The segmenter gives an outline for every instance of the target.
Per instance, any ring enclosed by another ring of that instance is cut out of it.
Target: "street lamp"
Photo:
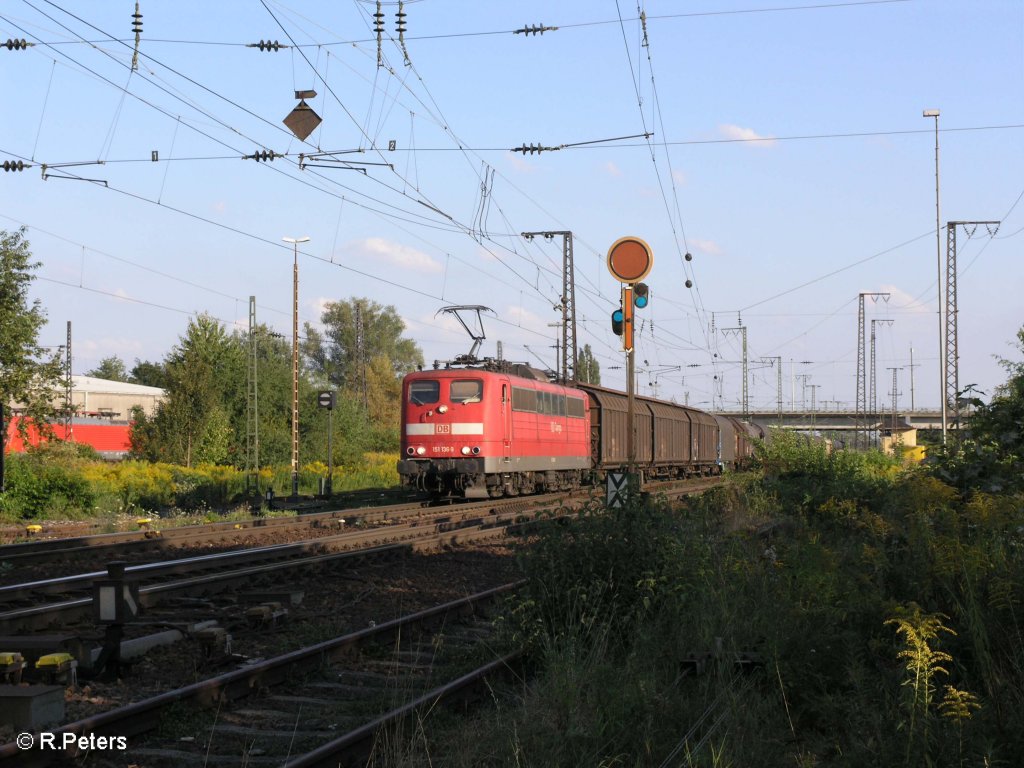
[[[292,444],[291,463],[292,485],[291,496],[293,500],[298,498],[298,388],[299,370],[298,361],[299,357],[298,344],[298,282],[297,245],[311,240],[307,235],[299,238],[283,237],[283,241],[293,244],[294,259],[293,268],[293,332],[292,377]]]
[[[942,258],[941,253],[940,230],[939,142],[938,135],[938,119],[941,112],[937,109],[925,109],[922,116],[934,118],[935,132],[935,173],[936,207],[936,234],[938,293],[939,347],[940,386],[941,428],[942,443],[946,444],[947,432],[947,409],[945,395],[946,377],[945,362],[945,350],[943,308]]]

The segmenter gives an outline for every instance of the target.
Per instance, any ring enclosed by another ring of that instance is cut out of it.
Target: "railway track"
[[[521,501],[505,504],[500,512],[483,516],[473,510],[460,508],[457,514],[439,513],[431,519],[366,530],[357,530],[309,541],[127,567],[125,571],[126,578],[139,582],[139,602],[143,608],[152,608],[171,597],[201,597],[245,586],[278,583],[282,580],[308,578],[310,571],[347,567],[359,560],[399,557],[414,551],[429,551],[444,547],[505,538],[508,525],[529,521],[542,511]],[[6,604],[6,610],[0,609],[0,635],[69,625],[89,619],[93,612],[91,591],[93,582],[106,576],[104,571],[0,587],[0,604]]]
[[[329,499],[302,500],[292,503],[282,500],[274,500],[274,509],[294,512],[294,517],[269,517],[254,514],[251,520],[241,522],[247,526],[271,526],[293,520],[297,517],[314,517],[320,514],[329,515],[367,508],[377,508],[383,506],[398,506],[417,503],[408,491],[400,491],[375,489],[336,494]],[[0,546],[37,545],[41,543],[98,538],[115,539],[120,536],[129,541],[145,531],[137,526],[131,530],[109,531],[110,522],[82,521],[43,523],[40,531],[27,532],[28,525],[0,525]],[[181,527],[194,529],[222,526],[229,527],[239,521],[224,521]],[[153,527],[160,527],[160,516],[141,513],[135,517],[141,519],[152,518]],[[126,521],[125,525],[133,524]]]
[[[519,584],[509,584],[280,655],[51,730],[56,743],[64,745],[64,734],[76,737],[125,737],[125,752],[104,751],[97,756],[104,766],[127,766],[144,759],[146,766],[228,766],[285,765],[289,768],[365,764],[366,756],[388,742],[382,735],[397,728],[411,713],[455,697],[463,697],[490,676],[507,672],[515,663],[519,652],[496,649],[493,628],[486,615],[501,598],[513,592]],[[0,747],[0,760],[15,758],[20,766],[45,766],[72,759],[89,760],[74,740],[61,750],[41,749],[37,735],[33,747],[26,750],[11,742]]]
[[[244,521],[224,521],[200,525],[161,529],[158,519],[139,530],[61,538],[51,538],[0,546],[0,560],[14,566],[52,562],[57,556],[65,561],[143,554],[174,548],[193,548],[207,546],[227,546],[273,536],[283,536],[334,529],[343,522],[349,526],[372,526],[413,518],[424,511],[426,505],[423,501],[374,507],[340,509],[276,518],[257,517]]]
[[[336,567],[355,555],[362,557],[392,557],[406,552],[502,536],[507,524],[526,521],[550,509],[567,509],[583,503],[592,496],[590,491],[468,503],[432,510],[401,505],[373,510],[343,532],[330,534],[331,527],[342,520],[335,511],[320,514],[312,521],[323,534],[316,539],[127,566],[125,576],[140,584],[140,604],[150,609],[171,596],[205,596],[255,580],[273,579],[276,574],[317,567]],[[69,625],[88,618],[93,611],[91,594],[93,582],[108,575],[102,570],[0,586],[0,635]],[[644,492],[674,496],[700,492],[720,482],[720,478],[700,478],[681,483],[660,483],[647,485]],[[123,550],[114,548],[110,554],[121,555]],[[0,548],[0,559],[6,559],[4,549]],[[206,532],[187,535],[208,536]]]
[[[578,492],[481,501],[439,506],[423,500],[371,507],[356,507],[304,513],[291,517],[255,517],[245,521],[226,521],[162,529],[158,518],[139,530],[44,539],[0,545],[0,563],[7,563],[11,572],[22,565],[64,563],[144,556],[153,552],[176,548],[189,548],[251,545],[263,538],[299,535],[310,532],[330,532],[343,523],[346,527],[366,527],[392,524],[417,519],[429,519],[440,514],[439,509],[465,514],[488,514],[503,510],[507,504],[549,504],[559,499],[577,499],[592,495],[593,491],[586,489]],[[719,482],[719,478],[696,478],[686,481],[647,483],[644,492],[672,494],[680,490],[684,493],[696,492]]]

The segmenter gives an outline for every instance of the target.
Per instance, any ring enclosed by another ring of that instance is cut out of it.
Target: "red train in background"
[[[126,422],[114,422],[104,419],[77,418],[73,420],[70,431],[62,421],[51,424],[54,440],[67,441],[91,446],[103,458],[111,460],[125,459],[131,451],[131,424]],[[7,449],[13,453],[25,452],[28,448],[38,446],[47,441],[36,426],[30,422],[27,423],[26,438],[22,437],[19,425],[23,417],[15,416],[6,424],[8,436]]]
[[[401,452],[398,469],[403,485],[440,497],[490,498],[576,488],[601,481],[608,471],[623,470],[627,464],[627,395],[595,385],[564,386],[550,382],[545,374],[526,365],[484,360],[479,366],[441,368],[408,374],[403,381]],[[724,467],[738,467],[752,454],[755,437],[763,437],[759,429],[727,417],[719,417],[688,407],[637,395],[634,407],[634,450],[637,468],[647,478],[678,478],[722,473]]]

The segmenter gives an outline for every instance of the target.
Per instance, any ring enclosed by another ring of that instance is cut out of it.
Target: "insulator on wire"
[[[22,171],[26,168],[32,168],[31,164],[27,164],[20,160],[14,161],[9,160],[3,162],[2,167],[5,172],[18,172]]]
[[[132,24],[132,34],[141,34],[143,31],[142,20],[143,16],[139,10],[139,4],[136,2],[136,9],[132,16],[134,20]]]
[[[406,30],[405,26],[407,14],[402,9],[400,3],[400,10],[395,14],[396,18],[396,32],[400,35],[404,35]]]
[[[30,43],[23,39],[8,39],[6,42],[0,45],[7,48],[9,50],[22,50],[34,45],[34,43]]]
[[[271,51],[276,52],[283,48],[288,48],[289,46],[280,43],[276,40],[272,41],[268,40],[265,41],[261,39],[258,43],[247,44],[246,47],[259,48],[260,51]]]
[[[252,159],[258,162],[263,161],[263,162],[272,161],[277,157],[283,155],[279,155],[271,150],[264,150],[260,151],[256,151],[254,154],[245,156],[243,159]]]
[[[557,26],[546,26],[542,23],[539,25],[526,25],[522,28],[513,31],[514,34],[522,34],[528,37],[532,35],[542,35],[547,31],[555,31],[559,29]]]
[[[381,9],[381,2],[377,1],[377,9],[373,16],[375,20],[374,23],[374,30],[375,34],[380,35],[384,32],[384,19],[385,15]]]
[[[519,147],[513,148],[509,151],[520,152],[525,155],[528,154],[539,154],[545,151],[556,151],[562,147],[550,147],[539,144],[535,145],[531,143],[529,144],[524,144]]]

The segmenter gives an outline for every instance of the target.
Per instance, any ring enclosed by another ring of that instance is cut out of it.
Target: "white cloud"
[[[672,172],[672,177],[674,182],[678,185],[683,185],[687,184],[688,180],[684,172],[680,170],[674,169]]]
[[[421,251],[381,238],[368,238],[363,240],[350,243],[345,248],[346,253],[376,263],[384,263],[393,265],[402,269],[414,272],[437,274],[443,272],[443,265],[439,262]]]
[[[899,308],[901,312],[913,314],[924,315],[935,314],[934,304],[928,303],[901,289],[895,286],[889,285],[883,285],[879,290],[883,292],[891,294],[888,302],[888,306],[893,309]]]
[[[692,239],[689,241],[694,251],[695,250],[712,256],[718,256],[723,255],[724,251],[717,243],[711,240],[696,239]]]
[[[518,305],[507,305],[502,315],[502,319],[510,323],[520,326],[525,329],[535,331],[545,335],[549,335],[549,331],[546,327],[546,323],[555,320],[554,314],[550,320],[546,320]]]
[[[612,161],[608,161],[604,167],[606,172],[610,175],[614,177],[620,177],[624,174],[619,167]]]
[[[133,360],[144,348],[139,340],[121,337],[102,337],[95,339],[85,339],[80,341],[75,339],[74,344],[76,353],[88,358],[94,357],[98,359],[112,356],[116,356],[126,362],[130,368]]]
[[[775,144],[775,138],[762,136],[752,129],[726,124],[720,124],[718,127],[719,134],[728,139],[746,141],[757,147],[767,147]]]
[[[515,154],[512,154],[509,159],[514,170],[524,173],[535,173],[537,169],[536,165],[527,161],[525,157],[521,157]]]
[[[317,320],[316,325],[320,325],[319,317],[321,319],[329,304],[337,303],[338,300],[327,297],[318,297],[308,302],[308,305],[315,309]]]

